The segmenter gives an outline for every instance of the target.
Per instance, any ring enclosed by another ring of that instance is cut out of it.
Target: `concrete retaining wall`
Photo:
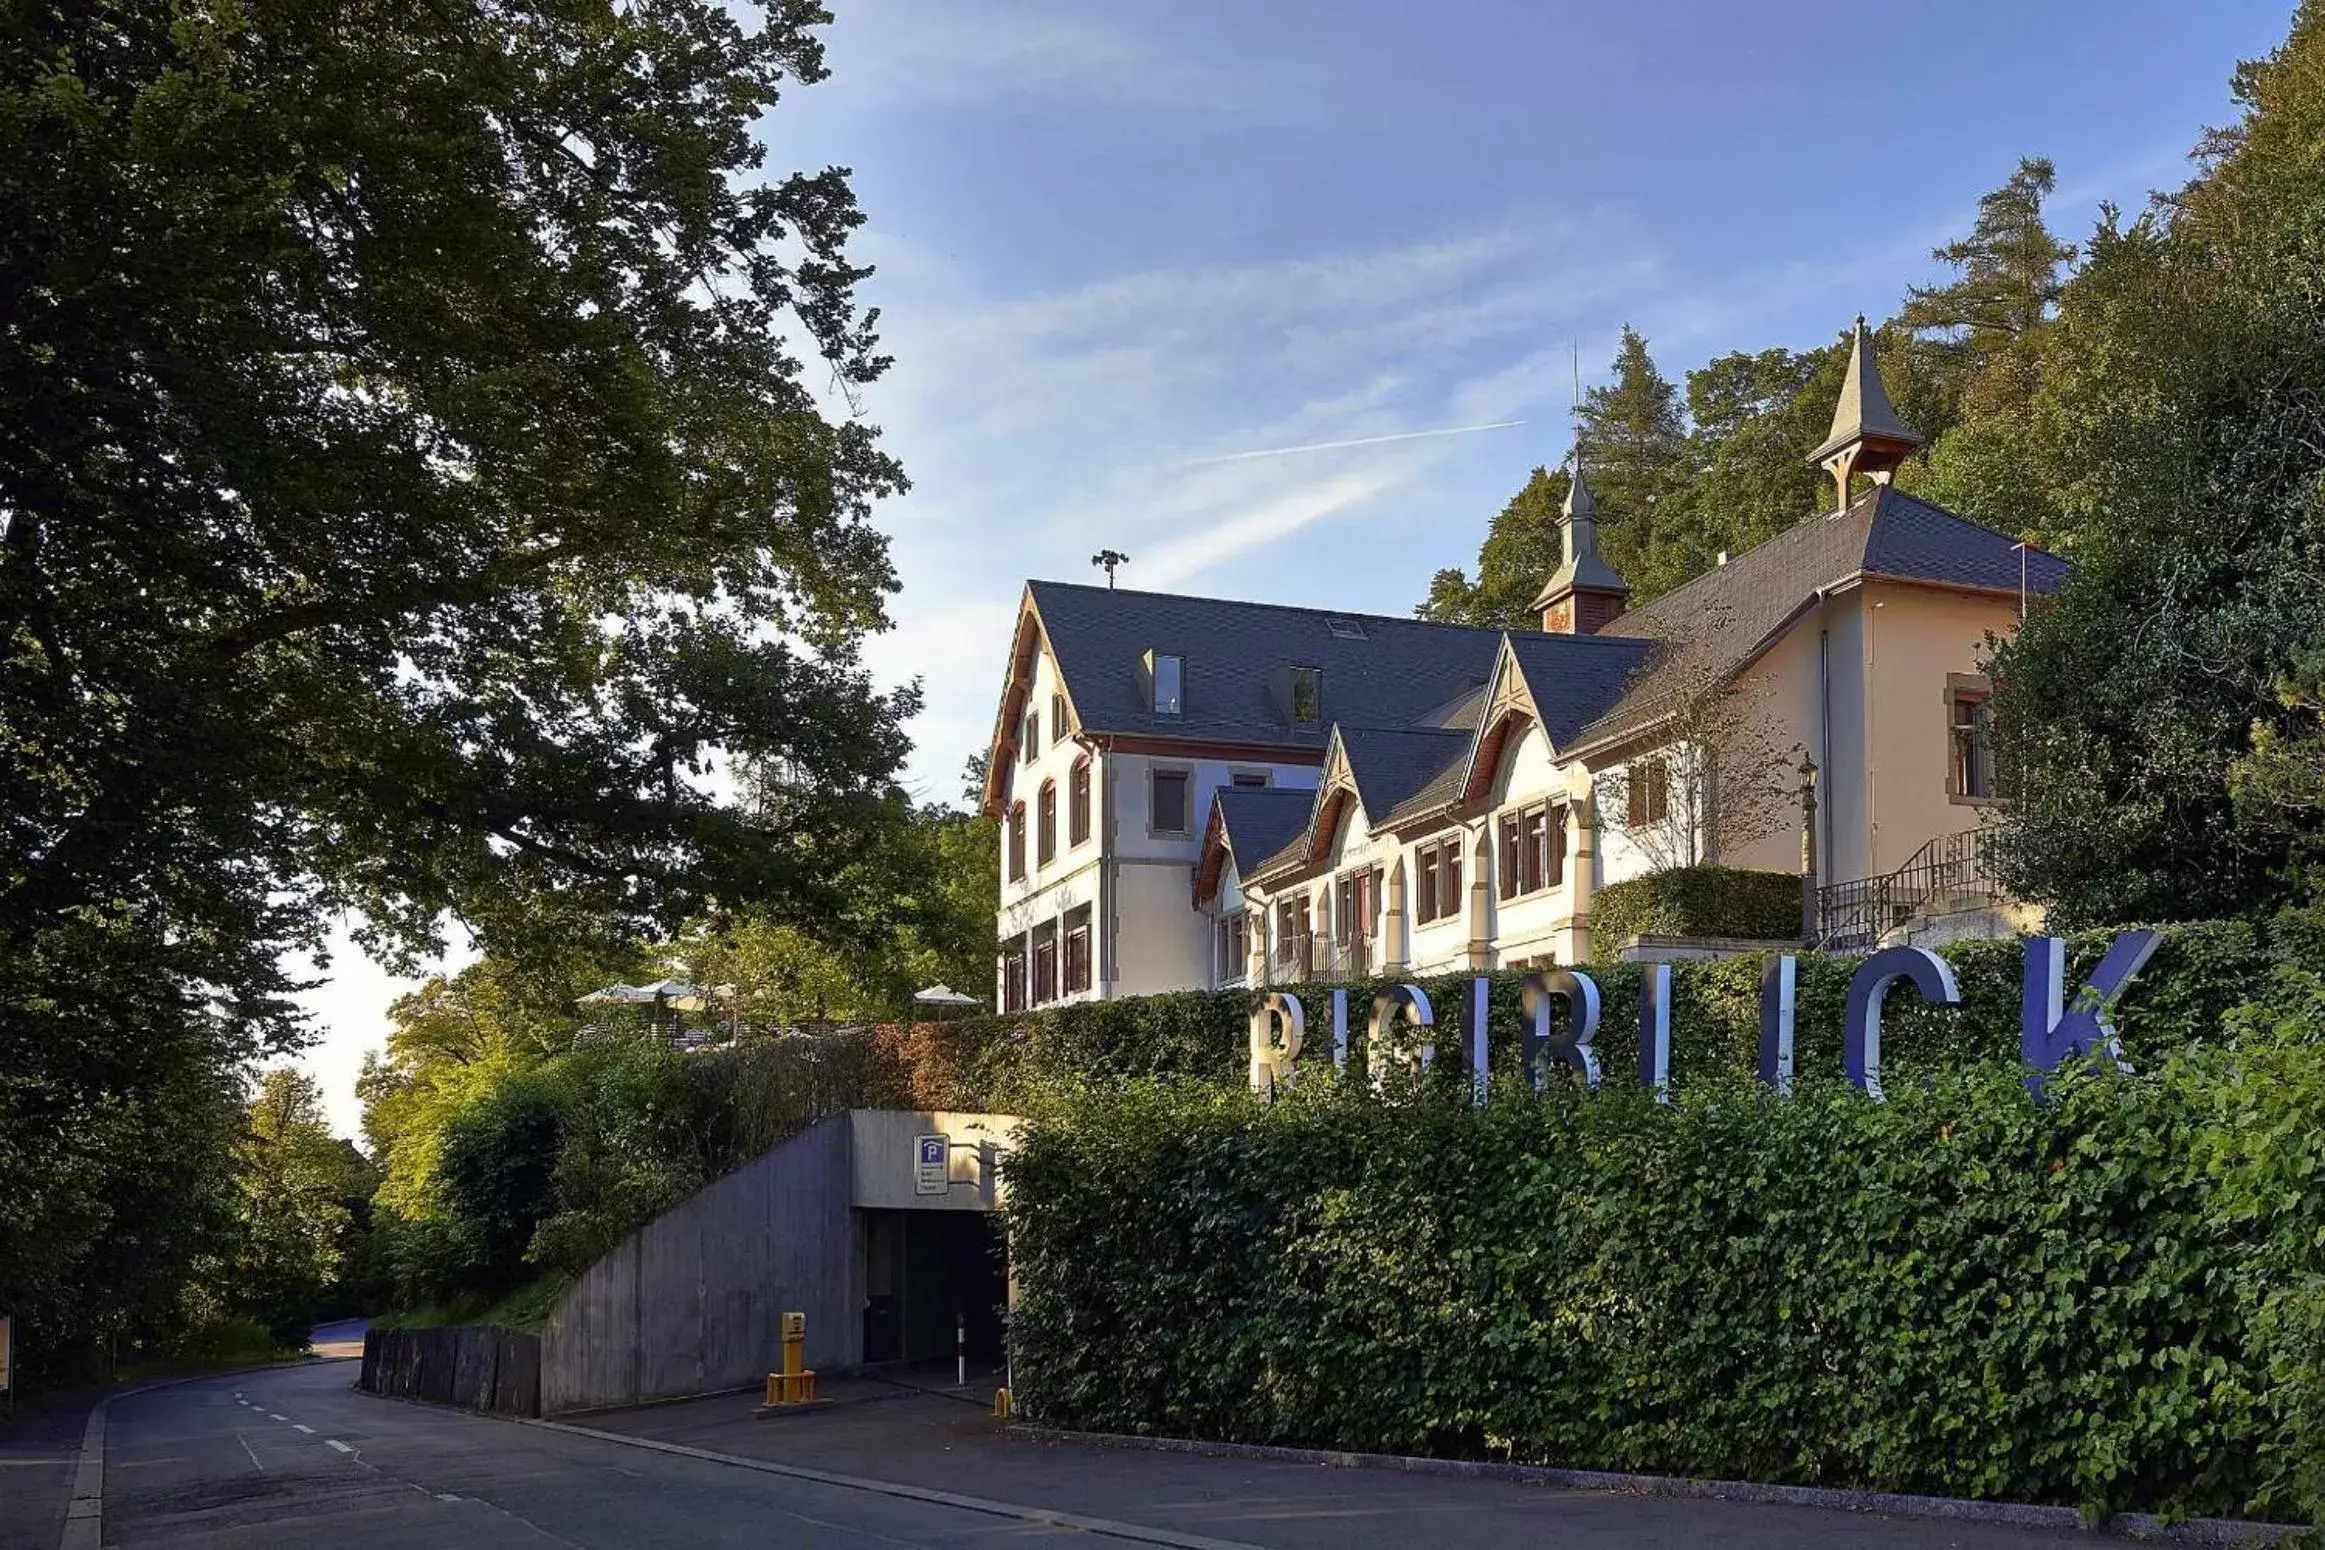
[[[851,1129],[847,1115],[829,1117],[693,1196],[630,1237],[581,1276],[553,1312],[541,1336],[540,1401],[543,1414],[600,1408],[756,1385],[778,1361],[778,1315],[788,1310],[807,1314],[807,1365],[826,1372],[861,1365],[861,1266],[851,1210]]]
[[[542,1341],[538,1335],[488,1325],[420,1329],[368,1330],[366,1334],[357,1387],[367,1392],[457,1405],[472,1410],[529,1417],[540,1415]]]

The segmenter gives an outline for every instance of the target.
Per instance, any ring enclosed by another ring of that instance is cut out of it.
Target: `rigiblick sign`
[[[2120,932],[2087,981],[2068,999],[2063,939],[2034,937],[2025,943],[2022,982],[2021,1054],[2034,1073],[2028,1085],[2039,1093],[2042,1075],[2077,1057],[2128,1071],[2111,1012],[2162,940],[2156,930]],[[1584,970],[1527,974],[1522,987],[1521,1068],[1537,1093],[1561,1067],[1593,1090],[1604,1077],[1594,1041],[1601,1019],[1601,990]],[[1881,1102],[1882,1008],[1892,987],[1908,983],[1929,1006],[1958,1007],[1962,998],[1950,964],[1928,949],[1899,946],[1869,955],[1851,978],[1844,1015],[1843,1067],[1848,1081]],[[1401,983],[1374,995],[1365,1034],[1368,1067],[1377,1086],[1391,1059],[1404,1058],[1427,1070],[1435,1058],[1435,1010],[1421,986]],[[1258,997],[1250,1021],[1250,1081],[1254,1090],[1269,1094],[1290,1083],[1306,1037],[1306,1012],[1295,993],[1273,989]],[[1785,953],[1768,959],[1760,988],[1759,1077],[1781,1096],[1792,1091],[1797,1017],[1797,958]],[[1670,1101],[1672,968],[1645,965],[1639,1003],[1639,1080],[1662,1102]],[[1473,1103],[1484,1104],[1488,1091],[1486,1024],[1488,980],[1480,975],[1471,981],[1466,1060]],[[1344,1071],[1349,1051],[1348,991],[1330,992],[1329,1038],[1333,1065]],[[1389,1031],[1401,1021],[1418,1040],[1401,1054]]]

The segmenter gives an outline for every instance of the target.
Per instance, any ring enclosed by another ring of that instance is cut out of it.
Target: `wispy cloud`
[[[1513,419],[1485,423],[1379,435],[1223,454],[1189,460],[1188,466],[1200,466],[1327,451],[1469,434],[1525,425],[1524,419]]]

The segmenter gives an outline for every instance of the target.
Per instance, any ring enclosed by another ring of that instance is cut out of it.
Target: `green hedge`
[[[1304,1082],[1272,1109],[1221,1084],[1089,1089],[1030,1126],[1009,1166],[1017,1398],[1041,1422],[1093,1429],[2061,1503],[2091,1512],[2313,1514],[2319,1504],[2325,1305],[2325,994],[2308,975],[2277,984],[2276,1012],[2239,1012],[2244,1037],[2170,1054],[2136,1078],[2061,1077],[2038,1105],[2011,1064],[1983,1063],[1891,1085],[1886,1106],[1820,1075],[1780,1102],[1728,1074],[1706,1075],[1661,1110],[1625,1083],[1591,1096],[1560,1083],[1538,1101],[1503,1083],[1491,1105],[1370,1098],[1363,1083]]]
[[[1705,865],[1670,869],[1610,885],[1592,895],[1590,917],[1593,954],[1602,959],[1609,958],[1634,935],[1707,936],[1771,940],[1799,940],[1804,888],[1798,875]]]
[[[1200,1077],[1240,1086],[1246,1072],[1250,991],[1183,993],[1045,1008],[1026,1015],[943,1024],[946,1101],[966,1107],[1032,1108],[1051,1087],[1164,1075]],[[2211,1037],[2221,1010],[2266,987],[2280,959],[2325,965],[2325,919],[2287,915],[2265,933],[2245,921],[2166,927],[2164,942],[2127,995],[2117,1017],[2135,1062]],[[1954,967],[1965,1003],[1958,1013],[1923,1008],[1908,989],[1893,993],[1885,1022],[1885,1065],[1907,1075],[2017,1056],[2023,946],[2018,940],[1958,942],[1939,949]],[[1682,1083],[1757,1069],[1759,960],[1754,956],[1674,965],[1673,1076]],[[1841,1017],[1848,983],[1861,958],[1799,955],[1797,1067],[1806,1074],[1841,1070]],[[1611,1072],[1627,1071],[1635,1060],[1639,966],[1616,963],[1588,967],[1604,993],[1604,1016],[1597,1044]],[[1497,1072],[1515,1078],[1522,974],[1489,974],[1489,1052]],[[1465,1035],[1473,974],[1459,973],[1420,980],[1434,1005],[1440,1049],[1458,1049]],[[1325,1061],[1331,985],[1298,986],[1311,1036],[1305,1061]],[[2079,981],[2105,952],[2110,932],[2069,935],[2069,972]],[[1350,1022],[1359,1038],[1379,981],[1349,985]],[[1444,1080],[1456,1080],[1455,1062],[1441,1062]]]

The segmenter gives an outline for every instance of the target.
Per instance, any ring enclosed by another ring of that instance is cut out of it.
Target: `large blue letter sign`
[[[2065,941],[2055,937],[2028,938],[2025,946],[2022,1004],[2022,1056],[2039,1073],[2054,1070],[2072,1054],[2085,1054],[2110,1063],[2119,1070],[2129,1071],[2112,1017],[2112,1009],[2163,939],[2157,930],[2119,932],[2085,985],[2076,993],[2072,1009],[2065,1006]],[[2028,1079],[2030,1089],[2040,1092],[2040,1075]]]
[[[1473,978],[1470,1011],[1467,1026],[1467,1035],[1472,1107],[1484,1107],[1488,1096],[1488,1054],[1487,1021],[1489,1006],[1489,981],[1484,975]]]
[[[1253,1091],[1272,1096],[1279,1086],[1289,1086],[1304,1037],[1304,1012],[1296,997],[1280,992],[1268,992],[1256,1002],[1251,1013],[1249,1034],[1250,1082]]]
[[[1759,1077],[1781,1097],[1790,1097],[1794,1084],[1797,1005],[1797,963],[1793,954],[1773,955],[1764,966],[1760,997]]]
[[[1601,1082],[1600,1062],[1593,1045],[1601,1014],[1601,992],[1589,975],[1560,969],[1549,974],[1528,974],[1521,982],[1525,1026],[1521,1036],[1522,1064],[1537,1094],[1546,1089],[1551,1063],[1566,1065],[1581,1075],[1586,1089],[1595,1090]],[[1553,1003],[1563,1002],[1563,1016],[1554,1032]]]
[[[1388,1056],[1387,1033],[1390,1026],[1400,1019],[1419,1029],[1431,1029],[1434,1023],[1433,1010],[1426,994],[1418,985],[1404,984],[1390,987],[1374,996],[1367,1033],[1366,1068],[1376,1092],[1384,1083]],[[1417,1065],[1424,1071],[1429,1068],[1434,1056],[1434,1042],[1423,1042],[1416,1050]]]
[[[1643,968],[1639,1007],[1639,1069],[1642,1082],[1654,1095],[1658,1103],[1669,1103],[1671,1046],[1670,1015],[1672,996],[1672,970],[1669,964],[1647,964]]]
[[[1900,946],[1884,949],[1870,956],[1852,978],[1846,1001],[1844,1040],[1845,1073],[1850,1081],[1878,1102],[1884,1099],[1880,1077],[1882,1003],[1888,989],[1899,980],[1910,981],[1929,1005],[1959,1007],[1961,995],[1949,964],[1927,949]]]

